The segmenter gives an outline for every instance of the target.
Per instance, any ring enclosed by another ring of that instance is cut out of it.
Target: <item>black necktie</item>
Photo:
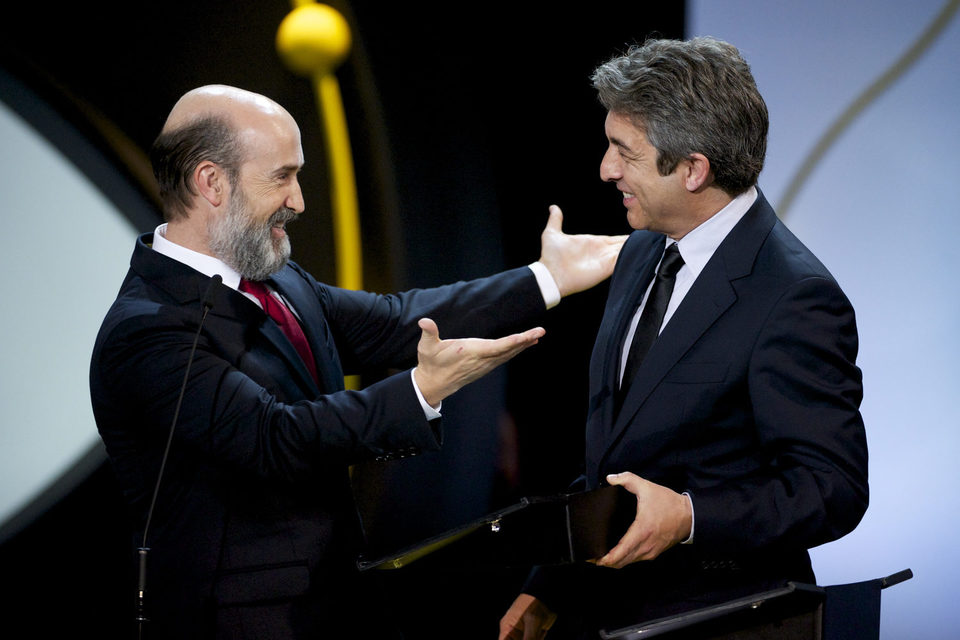
[[[677,273],[684,263],[676,243],[672,243],[665,251],[646,302],[641,314],[630,348],[620,387],[622,397],[629,388],[633,377],[653,343],[657,339],[670,298],[674,288]]]

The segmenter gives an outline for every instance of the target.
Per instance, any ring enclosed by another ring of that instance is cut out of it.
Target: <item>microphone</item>
[[[207,313],[214,305],[213,300],[212,299],[216,289],[222,284],[222,275],[216,274],[211,277],[211,280],[201,300],[201,305],[203,309],[203,316],[201,319],[201,327]]]
[[[185,370],[183,381],[176,405],[169,433],[148,512],[144,529],[141,547],[137,549],[138,561],[137,607],[136,621],[139,625],[139,632],[142,637],[143,624],[149,621],[145,609],[146,573],[148,551],[147,536],[172,442],[192,364],[203,325],[209,311],[214,306],[213,299],[214,292],[222,283],[222,277],[217,273],[212,278],[201,300],[202,314],[199,322]]]

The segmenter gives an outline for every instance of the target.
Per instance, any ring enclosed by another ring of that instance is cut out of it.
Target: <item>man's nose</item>
[[[603,181],[608,182],[619,180],[622,176],[622,171],[620,165],[619,158],[615,150],[611,147],[605,153],[600,164],[600,176]]]
[[[305,209],[305,204],[301,188],[298,181],[295,178],[292,187],[292,191],[288,196],[284,205],[293,210],[300,215]]]

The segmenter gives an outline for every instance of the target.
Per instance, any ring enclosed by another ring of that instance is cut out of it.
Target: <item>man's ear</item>
[[[713,178],[709,159],[704,155],[700,153],[693,153],[684,160],[686,169],[684,176],[685,187],[691,193],[695,193],[712,184]]]
[[[193,173],[193,182],[200,196],[208,202],[211,206],[218,207],[223,203],[226,196],[226,177],[223,169],[218,165],[210,161],[204,161],[197,165]]]

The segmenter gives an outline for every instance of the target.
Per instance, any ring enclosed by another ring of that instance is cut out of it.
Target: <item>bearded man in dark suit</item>
[[[151,153],[167,223],[137,239],[129,271],[95,343],[90,378],[93,407],[100,433],[137,523],[137,544],[149,534],[149,578],[144,596],[150,638],[248,638],[389,637],[390,625],[377,615],[371,594],[361,589],[355,563],[360,533],[349,484],[348,465],[365,458],[388,458],[439,448],[441,441],[440,401],[536,342],[543,333],[538,327],[495,340],[487,337],[530,325],[563,295],[589,287],[608,277],[624,237],[568,236],[561,231],[561,213],[554,209],[543,235],[540,262],[480,280],[390,295],[345,290],[320,283],[291,261],[286,225],[305,209],[298,176],[304,162],[298,126],[286,110],[266,97],[232,87],[208,85],[185,94],[174,107]],[[362,390],[344,390],[344,375],[369,368],[408,368]],[[151,499],[161,467],[165,473],[154,505]],[[438,324],[448,336],[481,336],[440,340]]]

